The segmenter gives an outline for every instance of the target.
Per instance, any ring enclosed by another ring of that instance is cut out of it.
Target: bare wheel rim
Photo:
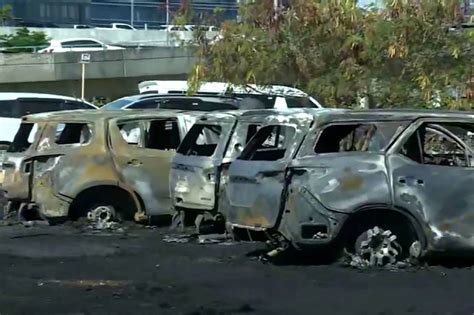
[[[110,222],[112,222],[115,218],[116,220],[116,212],[113,206],[107,205],[101,205],[91,209],[88,213],[87,216],[89,220],[104,224]]]
[[[369,265],[374,266],[383,266],[396,263],[402,255],[402,246],[397,241],[397,236],[389,230],[384,230],[376,226],[361,234],[357,239],[355,245],[356,253],[369,262]]]

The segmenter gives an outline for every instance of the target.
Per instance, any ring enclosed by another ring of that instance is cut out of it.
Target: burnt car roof
[[[129,111],[117,110],[101,111],[79,110],[72,110],[70,111],[62,111],[46,113],[42,113],[24,116],[22,119],[24,121],[35,122],[39,121],[74,120],[80,121],[89,120],[93,121],[96,120],[111,118],[121,118],[160,117],[179,114],[200,117],[202,112],[176,110],[162,110],[158,111],[154,110],[139,110]]]
[[[242,119],[256,117],[273,117],[281,115],[281,116],[290,117],[296,116],[300,114],[312,115],[313,116],[319,115],[327,111],[347,111],[349,110],[337,109],[331,109],[309,108],[287,108],[283,109],[264,109],[242,110],[237,110],[207,113],[203,115],[201,115],[200,120],[202,122],[206,121],[213,122],[220,121],[233,120],[236,118],[240,118]]]
[[[337,120],[370,120],[374,119],[381,120],[412,120],[425,117],[428,118],[454,118],[458,119],[467,118],[474,118],[474,112],[470,111],[458,111],[436,110],[399,109],[372,109],[370,110],[362,110],[340,111],[329,111],[322,113],[321,118],[328,121]]]

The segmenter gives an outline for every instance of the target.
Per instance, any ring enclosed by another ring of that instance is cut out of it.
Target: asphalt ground
[[[115,231],[92,231],[81,225],[67,224],[60,226],[26,226],[15,224],[0,226],[0,314],[259,314],[474,314],[474,270],[470,264],[435,265],[397,269],[370,269],[360,270],[343,266],[339,263],[322,263],[317,257],[302,259],[293,255],[276,263],[260,261],[258,254],[265,249],[265,244],[245,242],[202,245],[194,240],[184,243],[164,241],[172,232],[165,228],[153,228],[134,225],[125,226]]]

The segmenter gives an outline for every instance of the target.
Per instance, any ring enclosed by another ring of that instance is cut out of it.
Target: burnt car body
[[[94,112],[76,111],[25,116],[7,156],[7,169],[4,186],[9,203],[7,209],[19,204],[22,210],[28,209],[37,212],[41,217],[51,221],[62,220],[68,217],[77,218],[98,207],[111,208],[123,218],[132,219],[138,215],[153,216],[172,213],[169,190],[169,173],[171,161],[180,142],[199,114],[164,110],[162,111],[136,111],[132,112],[114,111]],[[30,136],[33,129],[37,130],[34,136]]]
[[[393,254],[391,244],[396,240],[398,250],[393,253],[418,257],[439,252],[472,252],[474,248],[474,217],[471,212],[474,207],[474,195],[471,188],[474,183],[474,165],[472,135],[474,131],[474,114],[465,112],[395,111],[381,111],[321,112],[306,136],[298,136],[298,126],[283,122],[260,129],[238,158],[230,166],[224,206],[229,226],[236,229],[241,228],[264,232],[268,237],[280,243],[289,243],[298,249],[310,249],[323,246],[341,245],[355,252],[363,252],[375,235],[381,236],[380,244],[369,251],[378,262]],[[259,151],[272,131],[287,129],[287,135],[292,135],[293,144],[281,147],[286,151],[263,156]]]
[[[268,119],[276,115],[288,115],[316,111],[304,109],[288,109],[284,110],[263,110],[237,111],[224,113],[204,115],[195,123],[183,140],[173,160],[170,181],[170,190],[175,209],[182,215],[181,220],[187,217],[187,222],[192,222],[197,215],[204,215],[205,221],[216,220],[222,215],[218,211],[219,197],[225,187],[225,182],[221,181],[221,174],[225,175],[230,164],[241,152],[245,145]]]

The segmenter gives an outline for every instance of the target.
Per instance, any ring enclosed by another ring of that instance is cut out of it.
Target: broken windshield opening
[[[34,140],[36,134],[38,130],[37,124],[31,123],[22,123],[20,126],[14,139],[7,152],[23,152],[27,150],[32,144]]]
[[[287,149],[288,149],[294,140],[295,130],[293,127],[284,125],[275,125],[273,126],[266,126],[261,128],[250,141],[243,151],[241,155],[238,159],[244,160],[265,161],[276,161],[285,157]]]
[[[365,151],[378,152],[385,150],[395,136],[405,129],[408,123],[404,121],[399,121],[395,122],[378,122],[364,123],[342,124],[331,125],[323,129],[314,148],[315,153],[352,152],[357,151],[367,152]]]
[[[222,135],[222,127],[217,125],[211,125],[197,124],[193,126],[185,137],[182,144],[178,149],[178,153],[185,155],[192,156],[190,155],[199,156],[208,156],[208,157],[213,155],[218,145]]]

